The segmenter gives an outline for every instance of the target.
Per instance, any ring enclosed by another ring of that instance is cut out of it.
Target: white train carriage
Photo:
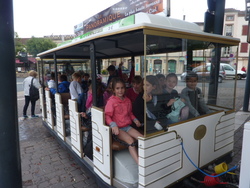
[[[97,107],[97,94],[93,91],[92,124],[92,130],[84,129],[81,124],[81,118],[77,108],[77,101],[69,99],[68,106],[69,110],[69,121],[65,120],[64,107],[68,105],[63,101],[62,94],[65,102],[65,94],[55,93],[55,113],[52,109],[53,105],[52,98],[49,91],[40,90],[41,98],[41,106],[45,126],[67,146],[71,152],[75,155],[79,162],[84,164],[101,182],[102,186],[127,187],[170,187],[191,174],[213,162],[232,153],[234,140],[234,128],[236,80],[226,80],[218,85],[218,70],[219,64],[222,60],[237,66],[237,58],[239,39],[202,32],[196,24],[152,14],[139,13],[114,23],[112,27],[104,27],[91,35],[85,35],[63,46],[58,47],[39,54],[40,59],[39,68],[40,79],[46,86],[44,70],[48,63],[51,70],[57,73],[59,67],[71,65],[81,67],[83,62],[88,64],[92,77],[92,90],[96,91],[96,74],[101,72],[101,67],[105,66],[105,62],[119,63],[125,59],[133,59],[135,63],[135,73],[144,78],[148,75],[162,74],[166,75],[170,72],[178,73],[191,71],[196,66],[205,65],[207,61],[212,63],[209,81],[202,80],[197,84],[202,90],[206,102],[212,113],[207,114],[168,125],[164,130],[151,129],[144,110],[144,120],[143,137],[138,137],[139,166],[132,159],[126,147],[120,151],[114,150],[115,142],[112,138],[111,128],[105,124],[104,106]],[[92,157],[87,156],[83,146],[84,132],[92,134]],[[175,89],[180,93],[185,86],[184,82],[179,82]],[[70,136],[65,133],[66,124],[70,124]],[[67,70],[61,73],[69,75],[73,72]],[[230,50],[230,59],[225,55]],[[144,102],[145,110],[148,103]],[[123,24],[128,21],[133,24]],[[203,74],[207,77],[204,72],[199,72]]]

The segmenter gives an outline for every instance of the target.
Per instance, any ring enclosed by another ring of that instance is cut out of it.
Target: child
[[[164,128],[166,128],[169,123],[167,118],[166,117],[167,113],[166,106],[166,95],[162,93],[162,89],[156,76],[151,75],[147,75],[149,76],[146,76],[145,84],[144,89],[145,87],[144,100],[146,100],[147,105],[146,109],[147,121],[147,132],[151,133],[157,130],[161,130]]]
[[[132,81],[132,88],[129,88],[126,93],[126,95],[131,101],[133,103],[139,94],[139,93],[143,91],[143,81],[141,76],[138,75],[134,77]]]
[[[67,81],[67,76],[65,75],[60,75],[59,80],[60,83],[58,85],[58,93],[67,93],[69,92],[69,88],[70,82]],[[55,94],[56,93],[56,89],[55,88],[51,88],[48,90],[50,90],[52,94]]]
[[[157,77],[162,88],[163,93],[166,93],[166,84],[165,83],[166,79],[164,75],[162,74],[157,74],[156,77]]]
[[[113,78],[109,83],[108,87],[107,88],[104,92],[103,94],[103,98],[104,106],[106,105],[109,98],[113,95],[112,86],[112,82]]]
[[[140,123],[133,114],[132,111],[132,104],[130,100],[125,96],[125,83],[119,78],[117,78],[112,81],[112,88],[114,95],[110,97],[105,107],[105,119],[107,124],[110,125],[113,134],[117,136],[120,140],[125,141],[129,146],[128,148],[131,155],[138,165],[138,154],[137,150],[134,145],[133,146],[134,141],[138,139],[138,137],[142,137],[143,135],[136,130],[130,126],[132,124],[132,120],[136,125],[138,127],[142,126],[141,125]]]
[[[212,112],[207,106],[205,103],[203,96],[203,95],[200,88],[196,87],[198,82],[198,76],[197,74],[193,72],[189,72],[186,77],[186,85],[187,87],[182,90],[181,94],[181,98],[183,98],[184,99],[186,104],[189,108],[189,118],[196,117],[203,114],[207,114]]]
[[[55,88],[56,87],[55,80],[55,74],[53,71],[51,74],[50,80],[48,82],[48,88]]]
[[[72,77],[73,81],[71,82],[69,87],[70,91],[71,99],[78,99],[79,97],[83,92],[83,90],[80,84],[81,82],[81,74],[77,72],[76,72],[72,74]]]
[[[83,76],[81,83],[82,89],[83,87],[83,91],[85,94],[88,90],[89,85],[90,83],[90,79],[89,81],[90,76],[89,73],[84,73]]]
[[[112,78],[120,77],[119,76],[118,71],[116,69],[114,65],[110,65],[107,69],[107,70],[109,73],[108,82],[107,80],[107,85],[108,85]]]
[[[119,64],[118,73],[121,79],[125,82],[126,88],[131,88],[131,83],[135,75],[135,70],[134,63],[135,62],[131,61],[131,70],[128,78],[128,75],[126,73],[122,73],[122,70],[123,62],[122,62]]]
[[[102,82],[102,78],[101,75],[97,74],[97,99],[96,104],[97,102],[96,106],[102,108],[104,106],[103,95],[103,94],[106,89],[106,85]],[[91,108],[92,107],[93,99],[93,95],[92,84],[90,84],[87,95],[86,108],[89,113]]]
[[[188,107],[182,102],[186,102],[182,99],[179,99],[179,95],[177,91],[173,88],[177,85],[178,79],[175,73],[171,73],[166,76],[166,87],[165,89],[166,93],[167,107],[168,113],[167,117],[171,119],[173,123],[174,122],[178,122],[180,120],[186,120],[188,117],[189,110]]]
[[[86,109],[87,113],[90,113],[91,111],[92,104],[93,100],[92,89],[92,84],[90,84],[88,89],[87,96],[86,105]]]

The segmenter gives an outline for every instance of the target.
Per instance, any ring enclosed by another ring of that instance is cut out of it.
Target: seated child
[[[168,124],[173,123],[168,121],[170,120],[166,118],[167,113],[166,106],[166,94],[163,94],[162,88],[157,77],[153,75],[149,75],[147,76],[146,77],[145,84],[144,89],[145,87],[145,92],[143,97],[146,102],[146,113],[147,117],[146,128],[148,133],[154,132],[158,130],[161,130],[166,128]]]
[[[157,74],[156,77],[158,78],[159,82],[159,83],[162,88],[163,93],[166,93],[166,82],[165,84],[166,80],[166,79],[164,75],[162,74]]]
[[[69,92],[69,88],[70,82],[67,81],[67,76],[65,75],[60,75],[59,80],[60,83],[58,85],[58,93],[67,93]],[[56,93],[56,89],[54,88],[50,88],[51,93],[54,94]]]
[[[130,73],[128,78],[128,75],[126,73],[122,73],[122,69],[123,63],[122,61],[119,65],[118,72],[120,78],[125,82],[126,88],[131,88],[131,83],[135,75],[135,72],[134,61],[131,61],[131,68]]]
[[[108,82],[107,80],[107,85],[108,85],[112,78],[120,77],[119,76],[118,71],[116,69],[114,65],[110,65],[107,69],[107,70],[109,73]]]
[[[131,101],[133,103],[139,94],[139,93],[143,91],[143,81],[141,76],[137,75],[133,78],[132,83],[132,88],[127,89],[126,95]]]
[[[51,74],[50,80],[48,82],[48,88],[55,88],[56,87],[55,78],[55,74],[53,71]]]
[[[125,96],[125,92],[126,88],[124,81],[119,78],[115,78],[112,82],[112,88],[114,95],[111,96],[107,103],[105,107],[105,119],[106,123],[110,126],[112,130],[112,134],[116,136],[121,140],[127,143],[129,151],[132,157],[136,162],[138,165],[138,153],[137,149],[133,143],[139,138],[137,137],[142,137],[143,135],[133,128],[131,126],[132,122],[134,122],[138,128],[142,125],[141,124],[137,119],[132,112],[132,104],[130,100]]]
[[[90,78],[89,80],[90,76],[89,73],[84,73],[83,76],[81,83],[82,89],[83,87],[83,91],[85,94],[88,90],[88,88],[90,84]]]
[[[83,90],[80,84],[81,82],[81,74],[77,72],[76,72],[72,74],[72,77],[73,81],[71,82],[69,87],[70,91],[71,99],[78,99],[79,97],[83,92]]]
[[[112,86],[112,82],[113,78],[109,83],[109,84],[103,94],[103,98],[104,106],[106,105],[109,98],[113,95]]]
[[[203,96],[203,95],[200,88],[196,87],[198,82],[198,76],[197,74],[193,72],[189,72],[186,77],[186,88],[183,89],[181,93],[181,98],[183,98],[184,99],[186,104],[189,108],[189,118],[197,117],[197,116],[210,113],[212,112],[205,103]]]
[[[188,114],[189,112],[188,107],[183,103],[185,102],[184,99],[180,99],[178,92],[174,89],[176,86],[178,82],[178,79],[175,73],[171,73],[166,76],[166,85],[165,92],[166,96],[167,104],[166,104],[168,112],[167,118],[169,118],[174,124],[174,122],[178,122],[180,120],[185,120],[188,118]]]

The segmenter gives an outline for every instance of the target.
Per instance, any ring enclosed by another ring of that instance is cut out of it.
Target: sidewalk
[[[81,168],[65,149],[54,139],[47,130],[42,124],[42,118],[29,118],[23,121],[22,114],[22,110],[24,103],[24,99],[23,92],[18,92],[18,113],[20,149],[21,155],[21,162],[22,174],[23,188],[60,188],[64,187],[71,188],[80,188],[89,187],[93,188],[98,187],[94,180],[85,170]],[[36,114],[40,115],[39,101],[37,101],[35,110]],[[30,105],[26,114],[30,117]]]
[[[235,125],[234,142],[234,156],[232,161],[229,165],[229,169],[230,168],[234,166],[239,163],[241,159],[242,145],[243,134],[244,130],[244,126],[245,122],[249,121],[250,119],[250,111],[248,112],[243,112],[241,108],[237,113],[236,111],[235,121]]]
[[[95,180],[90,177],[84,169],[80,168],[65,149],[54,139],[42,124],[41,118],[30,118],[25,120],[19,119],[20,143],[23,187],[26,188],[49,188],[47,187],[59,188],[63,187],[72,188],[97,187]]]

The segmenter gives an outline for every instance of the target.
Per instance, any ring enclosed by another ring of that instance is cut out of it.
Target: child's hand
[[[174,99],[170,99],[170,100],[167,104],[167,106],[171,106],[176,100]]]
[[[49,91],[50,90],[47,86],[45,89],[45,90]]]
[[[147,94],[143,96],[143,99],[147,101],[146,102],[153,100],[152,99],[152,95],[149,95]]]
[[[112,133],[115,135],[119,135],[119,129],[116,125],[115,127],[110,128],[112,129]]]
[[[141,127],[141,123],[136,119],[135,121],[134,119],[134,123],[135,123],[137,127]]]
[[[86,113],[84,112],[80,112],[82,118],[83,117],[86,119],[88,119],[88,117]]]

